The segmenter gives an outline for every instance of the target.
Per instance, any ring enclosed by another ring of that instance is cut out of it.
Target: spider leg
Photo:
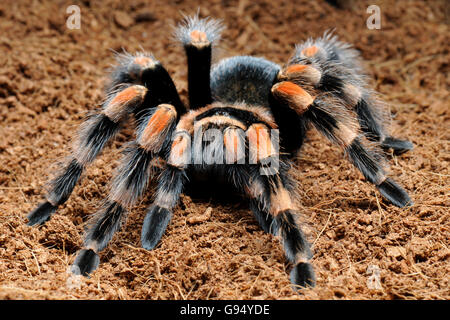
[[[178,118],[184,114],[187,110],[181,101],[174,84],[169,74],[162,64],[151,54],[144,52],[140,52],[135,54],[131,54],[125,53],[117,55],[118,66],[112,71],[110,82],[107,88],[107,92],[112,92],[124,84],[137,84],[145,86],[150,93],[145,98],[145,102],[138,108],[134,111],[136,119],[139,123],[142,115],[146,115],[146,110],[156,107],[161,104],[169,104],[175,107]]]
[[[324,95],[314,98],[305,90],[295,83],[286,81],[275,84],[272,90],[275,97],[282,101],[297,113],[302,116],[313,125],[332,142],[340,146],[347,154],[351,163],[362,173],[367,180],[375,185],[383,196],[396,206],[401,207],[413,204],[406,191],[387,176],[382,164],[384,159],[383,156],[366,146],[358,125],[352,111],[347,109],[345,105],[340,104],[339,100],[332,97]]]
[[[73,154],[67,162],[64,168],[50,183],[50,189],[47,195],[47,201],[42,203],[28,215],[28,225],[35,225],[42,224],[49,219],[56,209],[68,199],[86,166],[94,160],[106,145],[118,132],[121,126],[127,119],[130,113],[134,113],[136,121],[138,125],[145,116],[148,110],[164,103],[172,104],[176,109],[178,118],[187,111],[181,101],[171,78],[163,66],[150,55],[146,53],[139,53],[135,55],[124,54],[118,55],[118,64],[112,72],[109,86],[106,91],[107,98],[103,105],[102,109],[89,116],[80,127]]]
[[[286,258],[294,265],[290,273],[291,281],[295,286],[305,287],[309,286],[314,287],[316,278],[312,266],[309,261],[312,257],[310,246],[297,220],[298,211],[293,203],[291,196],[291,191],[286,185],[287,176],[282,172],[272,176],[262,176],[254,171],[249,190],[256,207],[257,207],[257,214],[264,219],[263,223],[267,228],[270,233],[281,236]]]
[[[175,126],[177,115],[174,107],[167,104],[161,104],[149,114],[137,129],[137,140],[129,146],[113,180],[110,192],[103,206],[91,221],[91,226],[85,236],[84,247],[79,253],[72,267],[73,272],[87,275],[97,268],[99,261],[98,252],[104,249],[112,238],[114,234],[120,227],[122,221],[127,212],[127,208],[135,204],[145,191],[152,174],[151,169],[154,164],[153,160],[159,160],[159,155],[165,153],[171,139],[171,134]]]
[[[329,140],[343,148],[347,154],[350,161],[363,175],[368,181],[375,185],[382,195],[393,204],[399,207],[411,206],[413,203],[407,192],[393,180],[387,176],[387,174],[383,167],[384,157],[365,143],[363,138],[359,133],[356,125],[352,126],[350,121],[345,119],[343,116],[338,117],[337,114],[344,114],[339,112],[333,112],[333,108],[329,104],[326,99],[322,100],[317,99],[305,115],[319,131],[323,133]]]
[[[149,207],[142,227],[141,238],[142,247],[148,250],[155,248],[165,231],[172,217],[172,209],[177,203],[184,185],[185,177],[184,171],[169,165],[164,171],[159,181],[156,198],[153,204]]]
[[[28,215],[29,225],[41,224],[48,220],[52,214],[56,211],[57,207],[62,204],[68,199],[81,175],[85,167],[93,161],[105,146],[118,132],[122,123],[126,120],[128,114],[136,108],[136,106],[142,103],[147,92],[145,87],[138,85],[134,85],[126,87],[109,97],[105,103],[102,110],[88,117],[82,125],[79,131],[78,138],[75,144],[73,153],[63,169],[50,183],[50,189],[47,195],[47,201],[42,203]]]
[[[246,157],[245,132],[240,128],[230,126],[224,130],[223,140],[225,149],[224,157],[226,163],[231,165],[227,167],[227,176],[232,184],[234,185],[245,194],[250,195],[250,208],[253,213],[255,218],[263,230],[267,233],[271,233],[272,217],[268,212],[259,207],[259,202],[252,195],[258,187],[259,180],[250,183],[251,177],[250,170],[244,170]],[[255,139],[258,140],[258,134],[257,129],[263,130],[259,132],[261,140],[265,138],[267,139],[267,133],[264,127],[254,125],[250,131],[250,137],[253,138],[251,145],[247,145],[248,156],[252,158],[252,162],[257,161],[258,151],[260,151],[262,157],[264,152],[266,156],[269,156],[267,146],[266,147],[265,151],[259,150],[255,143]],[[266,141],[270,144],[272,142]]]
[[[367,87],[366,81],[358,52],[345,43],[338,41],[336,37],[327,33],[321,38],[307,41],[301,45],[297,45],[294,55],[279,75],[281,79],[289,80],[306,88],[308,92],[331,93],[350,109],[356,112],[361,128],[369,139],[379,142],[381,147],[385,149],[393,148],[394,154],[401,154],[413,148],[412,143],[406,140],[400,140],[389,135],[385,124],[388,118],[384,111],[383,103],[376,98],[376,94]]]
[[[249,198],[249,207],[262,230],[267,233],[275,234],[275,231],[273,221],[273,216],[266,210],[268,205],[264,202],[264,198],[257,199],[258,189],[261,188],[261,183],[258,179],[254,179],[250,182],[252,174],[250,170],[246,169],[242,166],[237,165],[235,166],[231,166],[228,168],[227,175],[232,183],[244,194]]]
[[[296,218],[298,211],[291,196],[294,184],[287,174],[290,166],[278,159],[279,151],[266,126],[260,123],[254,123],[246,130],[249,165],[233,165],[228,168],[228,175],[236,187],[244,192],[250,199],[250,206],[257,221],[265,232],[281,236],[287,259],[294,264],[291,274],[291,282],[298,287],[315,286],[315,277],[313,269],[309,261],[312,256],[309,244]],[[229,145],[239,140],[233,139],[231,134],[226,131],[224,140],[226,151],[231,149]],[[233,149],[239,150],[238,146]]]
[[[191,139],[189,133],[184,130],[176,130],[174,136],[173,142],[170,148],[167,164],[160,177],[158,183],[155,200],[148,210],[142,227],[141,238],[142,247],[148,250],[152,250],[158,243],[165,231],[172,216],[172,210],[179,200],[186,178],[185,169],[191,160]]]
[[[179,24],[175,32],[175,36],[183,45],[187,56],[188,68],[188,88],[190,109],[197,109],[206,105],[212,103],[212,99],[210,85],[210,79],[211,57],[213,48],[219,40],[223,27],[220,21],[208,18],[204,19],[200,19],[198,15],[191,17],[186,17],[184,21]]]

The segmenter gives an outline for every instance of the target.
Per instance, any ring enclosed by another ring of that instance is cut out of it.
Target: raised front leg
[[[212,50],[219,40],[223,27],[220,21],[208,18],[202,20],[197,15],[192,17],[186,17],[184,21],[178,25],[175,35],[184,47],[187,56],[188,68],[188,83],[189,101],[190,109],[197,109],[212,103],[212,99],[210,85],[210,74]]]

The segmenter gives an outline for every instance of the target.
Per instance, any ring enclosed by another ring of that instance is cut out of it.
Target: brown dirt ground
[[[0,299],[394,299],[449,299],[449,169],[450,153],[449,62],[450,34],[444,1],[384,1],[358,2],[352,9],[338,10],[323,1],[250,1],[216,0],[207,2],[158,0],[106,1],[11,1],[0,3]],[[314,265],[318,276],[317,287],[297,295],[291,289],[286,262],[278,239],[262,232],[243,202],[224,203],[184,196],[159,246],[151,252],[140,248],[140,229],[146,207],[151,201],[151,192],[130,213],[126,224],[102,253],[100,266],[90,279],[71,279],[66,272],[82,242],[83,227],[107,192],[107,184],[120,158],[120,149],[131,133],[123,133],[88,170],[70,199],[46,225],[36,228],[25,226],[26,214],[40,202],[44,193],[43,186],[57,163],[69,154],[70,142],[86,112],[100,104],[106,71],[114,61],[111,50],[134,52],[143,48],[154,53],[168,68],[186,101],[186,67],[182,48],[173,45],[170,27],[182,18],[181,13],[194,14],[200,6],[201,15],[222,18],[227,26],[218,56],[245,54],[263,56],[281,64],[290,56],[294,44],[333,28],[340,38],[353,44],[362,53],[375,88],[383,94],[396,118],[391,131],[394,135],[408,138],[416,145],[413,151],[399,157],[389,156],[392,175],[407,188],[415,202],[412,208],[399,209],[383,201],[381,197],[343,157],[340,151],[313,131],[293,171],[301,185],[301,204],[314,231]],[[366,7],[373,2],[381,7],[381,30],[366,29]],[[65,25],[67,6],[74,3],[81,7],[81,30],[68,30]],[[367,284],[371,264],[380,268],[381,289],[369,289]],[[212,208],[210,217],[201,217],[208,207]]]

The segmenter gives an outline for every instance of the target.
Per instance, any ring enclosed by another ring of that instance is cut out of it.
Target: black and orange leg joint
[[[91,221],[91,225],[85,237],[84,248],[78,254],[72,266],[72,272],[78,274],[87,275],[97,268],[99,260],[98,253],[105,248],[115,233],[119,228],[124,216],[127,212],[127,208],[136,203],[146,189],[150,178],[150,173],[149,168],[151,164],[152,155],[138,145],[138,144],[134,144],[128,148],[116,175],[113,180],[111,190],[104,206],[99,210]]]
[[[142,125],[138,126],[137,139],[138,144],[145,150],[154,154],[160,153],[160,152],[169,148],[172,136],[178,116],[177,112],[174,106],[169,104],[162,104],[157,106],[147,118],[142,121]]]
[[[310,108],[313,104],[315,98],[300,85],[296,83],[291,79],[275,83],[272,88],[269,98],[271,110],[279,126],[279,132],[281,141],[283,141],[284,149],[283,151],[292,156],[299,150],[303,144],[307,129],[304,115]],[[290,71],[290,73],[303,73],[303,68],[300,67]],[[287,79],[287,74],[285,71],[282,76],[278,75],[280,79]]]
[[[116,123],[120,123],[131,113],[135,111],[138,107],[142,106],[148,91],[146,87],[139,85],[134,85],[127,87],[115,94],[108,98],[106,102],[103,107],[102,113],[108,117],[112,121]]]
[[[281,70],[278,75],[277,78],[278,81],[287,81],[295,83],[299,85],[306,85],[313,88],[319,86],[323,78],[322,72],[313,66],[304,64],[291,64]]]
[[[140,53],[136,55],[128,55],[130,54],[119,55],[119,64],[113,72],[108,92],[114,92],[119,87],[137,83],[147,88],[150,94],[146,96],[145,103],[135,110],[136,119],[138,123],[144,110],[153,108],[160,104],[166,103],[174,106],[180,116],[187,111],[180,99],[174,83],[164,66],[151,55],[146,53]]]
[[[146,109],[151,109],[161,104],[170,104],[175,108],[178,118],[187,112],[187,110],[180,98],[175,85],[172,79],[165,68],[160,64],[156,64],[153,69],[144,70],[142,77],[142,81],[150,92],[147,96],[143,106]],[[138,121],[141,115],[141,110],[137,110],[136,117]]]
[[[246,174],[238,172],[234,175],[242,177],[241,180],[245,192],[248,196],[250,200],[250,208],[255,218],[264,232],[276,235],[277,230],[273,220],[273,215],[270,210],[271,206],[270,185],[270,178],[268,177],[261,176],[254,170],[252,170]]]
[[[150,250],[156,246],[163,235],[172,217],[172,210],[178,202],[186,180],[186,176],[185,169],[191,161],[190,144],[190,136],[188,132],[179,129],[175,132],[173,141],[167,159],[167,164],[165,169],[162,173],[159,178],[155,199],[153,203],[149,208],[143,223],[141,235],[141,243],[143,248]]]
[[[413,204],[406,191],[397,184],[391,179],[387,177],[386,173],[383,167],[384,160],[383,156],[365,146],[364,141],[358,133],[358,128],[353,127],[348,123],[344,123],[338,120],[325,110],[327,110],[326,106],[319,107],[314,104],[304,115],[317,129],[320,132],[332,142],[338,145],[344,150],[352,164],[362,173],[366,180],[375,185],[383,196],[392,203],[398,207],[402,207]]]
[[[114,234],[119,228],[124,216],[127,212],[127,208],[136,203],[146,189],[150,178],[150,173],[149,168],[151,164],[152,155],[146,151],[137,144],[134,144],[126,150],[124,159],[118,169],[112,183],[111,190],[104,206],[99,210],[91,221],[90,227],[85,236],[84,247],[78,254],[72,266],[72,272],[78,274],[86,275],[94,271],[97,266],[99,261],[98,252],[104,249],[112,238]]]
[[[106,92],[111,92],[115,90],[119,85],[125,85],[129,84],[136,83],[143,85],[142,78],[144,71],[154,69],[159,62],[150,54],[143,52],[135,54],[130,54],[126,53],[117,55],[117,66],[113,70],[110,77],[110,82]]]
[[[74,147],[74,151],[72,156],[63,169],[50,183],[50,189],[47,195],[47,201],[42,203],[28,215],[28,225],[35,225],[42,224],[47,221],[56,210],[58,206],[66,202],[83,172],[85,167],[93,161],[103,149],[106,145],[118,132],[121,124],[134,109],[143,102],[147,89],[144,87],[137,85],[128,87],[117,93],[108,99],[101,112],[90,116],[85,120],[80,129],[78,136],[78,140]]]
[[[246,160],[246,156],[245,143],[244,135],[242,134],[243,130],[240,128],[231,126],[225,129],[223,138],[224,148],[225,153],[224,156],[226,164],[245,164]]]
[[[376,101],[372,101],[369,92],[364,88],[362,83],[358,85],[361,80],[343,80],[346,78],[351,78],[355,76],[350,72],[345,72],[345,75],[339,76],[335,69],[332,72],[324,70],[320,71],[318,67],[302,64],[292,64],[281,70],[277,78],[282,83],[290,82],[303,87],[311,94],[320,92],[333,94],[336,98],[344,102],[352,110],[356,112],[361,129],[366,133],[367,138],[374,141],[378,141],[383,149],[392,149],[394,154],[398,155],[413,149],[413,144],[406,140],[397,139],[387,134],[381,119],[378,119],[376,115],[378,106]],[[281,84],[274,88],[274,95],[289,102],[290,101],[300,100],[299,97],[307,97],[303,92],[291,84]],[[309,58],[321,53],[321,49],[316,46],[312,46],[303,49],[301,53],[304,56]],[[303,111],[305,107],[298,109],[298,106],[296,111]],[[292,104],[299,106],[298,102]],[[341,66],[340,72],[344,72]],[[327,70],[327,65],[323,67]]]
[[[322,109],[312,106],[305,115],[321,133],[325,135],[329,140],[343,148],[352,164],[362,173],[366,180],[375,185],[383,196],[392,203],[400,208],[412,204],[412,202],[406,191],[397,184],[391,179],[387,177],[383,167],[384,158],[375,151],[365,146],[363,141],[359,135],[357,129],[348,126],[335,119],[333,116]]]
[[[364,80],[344,63],[336,63],[335,61],[340,60],[338,51],[347,49],[338,49],[332,46],[325,48],[321,45],[316,43],[306,47],[302,47],[297,53],[297,57],[291,60],[291,63],[282,70],[277,77],[278,81],[289,81],[304,86],[310,93],[316,91],[323,93],[330,93],[340,100],[356,113],[362,130],[367,134],[367,138],[379,142],[382,148],[386,149],[392,149],[394,154],[398,155],[412,149],[413,147],[412,143],[406,140],[398,139],[388,135],[383,125],[383,119],[379,118],[377,114],[380,107],[369,91],[365,87]],[[341,52],[341,54],[346,55],[346,53]]]
[[[246,136],[248,141],[248,156],[250,164],[268,164],[271,159],[277,159],[279,155],[279,152],[277,144],[272,142],[274,142],[272,134],[267,126],[261,123],[255,123],[250,126],[246,132]]]
[[[283,243],[285,253],[287,258],[293,265],[290,275],[291,283],[298,289],[309,287],[314,287],[316,279],[313,268],[309,261],[312,257],[310,246],[297,220],[296,216],[298,212],[291,197],[291,192],[287,185],[287,181],[282,180],[283,174],[276,177],[271,177],[272,181],[269,182],[268,186],[270,189],[270,206],[269,211],[273,218],[272,227],[276,234],[280,235]]]
[[[212,49],[215,44],[220,39],[220,34],[223,28],[219,21],[211,19],[201,19],[197,16],[192,18],[188,18],[178,26],[175,35],[183,45],[187,56],[188,70],[188,85],[190,109],[197,109],[203,107],[212,102],[210,83],[210,76]]]
[[[191,136],[189,132],[181,128],[177,128],[174,133],[172,143],[170,147],[169,154],[167,158],[167,164],[170,166],[184,171],[184,170],[192,161]]]
[[[287,180],[283,179],[284,172],[279,175],[273,176],[258,176],[254,174],[248,187],[248,193],[251,198],[250,206],[257,220],[265,232],[271,233],[281,237],[287,259],[293,266],[290,274],[291,282],[298,289],[306,287],[314,287],[316,278],[312,266],[309,261],[312,257],[310,246],[296,219],[297,211],[290,195],[291,191]]]
[[[110,193],[104,207],[97,213],[85,238],[84,249],[80,251],[72,267],[72,272],[86,275],[92,272],[98,265],[99,260],[98,256],[98,252],[104,249],[115,233],[119,228],[122,220],[127,211],[127,208],[135,204],[145,191],[151,178],[150,167],[155,156],[160,152],[165,140],[170,138],[170,134],[176,120],[176,112],[174,107],[170,105],[164,104],[159,105],[147,121],[138,128],[137,138],[136,142],[131,144],[125,151],[125,155],[121,163],[113,180]]]
[[[293,82],[289,81],[282,81],[274,85],[271,90],[273,95],[279,102],[283,103],[293,110],[299,115],[303,115],[313,103],[315,98],[308,93],[307,91],[297,84]]]

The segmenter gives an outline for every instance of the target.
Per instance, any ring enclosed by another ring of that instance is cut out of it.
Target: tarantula
[[[71,270],[76,274],[88,275],[99,266],[99,252],[104,249],[120,226],[127,211],[143,194],[152,178],[158,181],[154,200],[142,224],[141,245],[148,250],[155,248],[164,233],[187,180],[201,174],[209,179],[225,179],[249,200],[252,212],[264,231],[281,237],[287,259],[292,265],[290,280],[298,288],[315,285],[316,278],[310,260],[312,256],[311,249],[297,219],[298,209],[292,199],[295,191],[293,179],[289,176],[289,161],[300,150],[308,130],[313,126],[333,143],[343,149],[349,160],[380,192],[391,204],[402,207],[412,204],[407,192],[386,175],[381,149],[392,149],[396,155],[412,149],[412,143],[389,136],[382,104],[368,87],[357,51],[328,33],[317,39],[298,44],[286,65],[282,67],[266,59],[249,56],[237,56],[221,60],[211,68],[211,56],[223,29],[222,22],[210,18],[200,19],[197,15],[186,19],[176,27],[175,36],[182,44],[187,55],[189,109],[182,103],[172,79],[161,63],[148,53],[120,54],[117,67],[113,70],[102,107],[87,118],[82,125],[72,153],[62,171],[51,181],[46,200],[28,215],[28,225],[42,225],[69,197],[87,165],[92,162],[130,116],[134,118],[136,139],[128,145],[111,185],[111,190],[102,207],[92,219],[84,240],[84,248],[78,253]],[[199,144],[192,143],[194,133],[206,133],[212,130],[223,134],[219,144],[210,139],[201,139]]]

